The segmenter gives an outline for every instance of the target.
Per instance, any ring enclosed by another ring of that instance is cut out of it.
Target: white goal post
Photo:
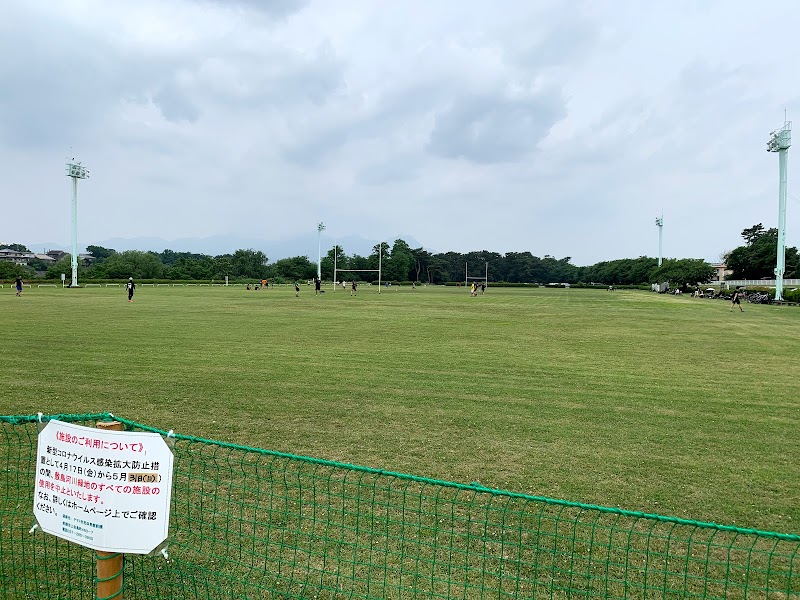
[[[382,242],[379,246],[379,265],[378,269],[341,269],[337,268],[337,245],[334,246],[334,259],[333,282],[333,290],[335,294],[337,285],[339,272],[346,273],[371,272],[378,272],[378,293],[381,294],[382,261]]]
[[[485,272],[484,276],[469,276],[468,265],[465,261],[465,287],[468,287],[470,281],[478,281],[482,282],[488,288],[488,262],[485,263]]]

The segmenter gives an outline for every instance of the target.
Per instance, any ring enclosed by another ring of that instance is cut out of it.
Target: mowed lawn
[[[744,306],[745,313],[729,313],[729,303],[632,291],[520,289],[492,288],[476,299],[455,288],[360,288],[357,297],[329,289],[319,298],[305,285],[297,299],[291,287],[249,292],[240,287],[139,287],[131,304],[121,288],[29,289],[18,299],[7,285],[0,290],[2,334],[0,414],[111,412],[164,430],[390,470],[544,496],[789,533],[800,533],[800,307]]]

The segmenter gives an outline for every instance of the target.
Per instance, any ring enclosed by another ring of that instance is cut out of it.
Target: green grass
[[[7,286],[0,291],[3,348],[0,375],[0,414],[111,412],[164,430],[401,472],[583,502],[789,533],[800,533],[800,437],[800,380],[796,364],[800,349],[800,308],[745,305],[745,313],[730,313],[728,303],[628,291],[491,289],[478,299],[454,288],[384,289],[362,286],[356,298],[340,291],[318,297],[304,286],[298,299],[290,287],[248,292],[240,288],[139,288],[131,305],[121,288],[27,289],[20,299]]]

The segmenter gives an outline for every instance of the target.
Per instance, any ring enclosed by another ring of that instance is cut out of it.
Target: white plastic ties
[[[40,524],[36,523],[30,528],[29,533],[29,534],[33,534],[35,531],[39,526],[39,525]]]
[[[41,423],[42,423],[43,412],[38,412],[38,422]]]
[[[169,560],[169,556],[167,552],[167,548],[165,547],[159,552],[163,555],[164,559],[168,561]]]

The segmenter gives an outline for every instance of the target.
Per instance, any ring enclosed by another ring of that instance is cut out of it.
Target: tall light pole
[[[767,152],[778,152],[779,156],[779,204],[778,227],[777,258],[775,271],[776,287],[775,300],[782,300],[783,282],[785,267],[786,214],[787,180],[787,169],[788,149],[791,144],[791,122],[785,121],[784,126],[780,129],[771,132],[767,147]]]
[[[659,268],[662,264],[662,252],[663,230],[663,212],[661,217],[656,218],[655,223],[659,229],[659,243],[658,264]]]
[[[321,282],[321,233],[325,228],[324,224],[320,222],[317,227],[318,231],[318,262],[317,277]]]
[[[80,161],[76,162],[67,162],[66,167],[66,175],[72,178],[72,219],[71,240],[72,244],[71,261],[72,274],[70,287],[77,287],[78,262],[77,229],[77,179],[85,179],[89,177],[90,171],[82,165]]]

